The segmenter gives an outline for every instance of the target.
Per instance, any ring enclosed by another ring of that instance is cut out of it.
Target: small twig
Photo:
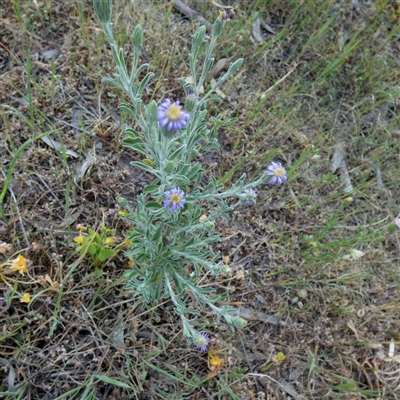
[[[331,171],[334,172],[338,170],[342,177],[342,179],[345,185],[343,191],[350,194],[353,190],[353,188],[347,166],[346,159],[346,146],[344,142],[340,142],[334,146],[335,150],[332,160]]]
[[[0,218],[5,218],[4,209],[3,211],[2,205],[4,198],[6,195],[12,175],[14,167],[22,152],[36,140],[43,138],[47,136],[54,131],[48,131],[40,134],[33,138],[28,140],[19,147],[16,152],[9,166],[9,169],[6,176],[4,184],[3,189],[0,194]],[[4,177],[4,172],[3,175]]]
[[[270,91],[274,88],[279,84],[284,81],[287,77],[295,71],[297,67],[297,64],[294,65],[294,66],[289,72],[276,82],[263,93],[264,96]]]
[[[4,48],[6,52],[7,51],[18,63],[20,63],[19,59],[11,52],[11,50],[1,42],[0,41],[0,46]]]
[[[62,209],[64,206],[52,190],[42,178],[34,169],[33,171],[34,173],[38,178],[41,182],[46,188],[48,191],[58,203],[61,207]]]
[[[247,376],[251,376],[263,378],[264,377],[268,379],[278,385],[279,388],[287,393],[296,399],[303,399],[303,397],[299,395],[295,389],[287,382],[283,380],[282,383],[276,380],[270,376],[266,374],[250,373],[249,373],[245,375]]]
[[[28,239],[28,235],[27,237],[25,229],[21,216],[21,212],[19,211],[18,202],[11,188],[8,188],[9,191],[14,201],[15,205],[16,209],[17,207],[18,219],[19,223],[21,226],[22,233],[24,234],[25,241],[28,246],[30,246],[29,240]]]
[[[276,35],[276,31],[267,23],[265,21],[261,20],[261,24],[264,28],[264,29],[273,34]]]
[[[15,204],[15,206],[17,210],[18,220],[20,224],[21,228],[22,231],[27,245],[30,246],[30,243],[27,237],[27,235],[22,221],[21,214],[21,213],[18,206],[18,202],[15,196],[13,191],[12,191],[11,187],[8,187],[8,191],[9,191],[12,198]],[[4,171],[0,170],[4,177],[5,177],[5,175]]]
[[[254,21],[253,26],[253,36],[260,44],[264,44],[265,42],[263,38],[262,37],[260,29],[260,18],[258,18]]]
[[[203,17],[180,1],[181,0],[175,0],[174,5],[176,9],[187,17],[193,20],[197,20],[201,24],[206,26],[207,33],[212,31],[212,25]]]
[[[293,191],[293,190],[290,184],[288,184],[289,193],[292,198],[293,202],[294,201],[297,206],[300,206],[300,203],[295,194]]]
[[[377,184],[379,188],[384,189],[385,189],[384,184],[382,178],[381,172],[379,167],[377,167],[375,168],[376,178]]]

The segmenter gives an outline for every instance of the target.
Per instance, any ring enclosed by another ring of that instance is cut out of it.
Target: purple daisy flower
[[[197,336],[193,338],[193,343],[196,347],[196,349],[203,353],[208,351],[208,347],[210,343],[210,339],[209,335],[205,332],[201,332],[200,335]]]
[[[165,192],[164,193],[165,200],[163,202],[163,206],[167,208],[171,211],[175,211],[183,208],[186,201],[184,197],[184,192],[179,188],[174,188],[170,190]]]
[[[271,162],[266,171],[266,175],[271,176],[273,177],[268,181],[268,183],[279,186],[288,179],[286,170],[285,169],[280,162]]]
[[[161,127],[165,128],[169,131],[174,131],[179,130],[185,127],[190,116],[190,114],[183,110],[181,105],[180,105],[179,101],[173,102],[167,98],[158,106],[158,110],[157,119]]]
[[[395,218],[394,222],[396,226],[400,229],[400,217],[396,218]]]
[[[257,197],[257,193],[252,189],[246,189],[244,192],[244,199],[245,203],[243,204],[250,206],[254,205],[256,202]]]

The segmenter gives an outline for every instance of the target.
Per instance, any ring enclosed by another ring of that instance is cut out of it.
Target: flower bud
[[[236,73],[240,68],[243,62],[243,59],[241,58],[237,60],[230,65],[226,74],[229,76],[236,74]]]
[[[240,317],[237,317],[233,318],[233,324],[240,328],[244,328],[247,324],[247,321]]]
[[[111,4],[111,0],[93,0],[93,3],[94,9],[101,23],[109,23],[111,20],[112,8]]]
[[[215,223],[212,221],[206,221],[204,224],[207,229],[212,230],[215,228]]]
[[[222,274],[227,275],[231,275],[232,271],[230,267],[227,265],[223,265],[220,270]]]
[[[198,46],[200,46],[204,40],[206,31],[206,27],[204,25],[200,27],[199,27],[193,36],[193,42]]]
[[[147,105],[145,109],[146,111],[146,118],[147,122],[150,126],[157,121],[157,114],[158,113],[157,108],[157,103],[153,100]]]
[[[175,162],[174,162],[170,160],[166,162],[164,170],[167,173],[172,173],[174,171],[175,167]]]
[[[119,198],[118,199],[118,203],[122,208],[126,208],[128,207],[128,203],[126,199],[121,197]]]
[[[187,110],[189,112],[193,111],[198,101],[199,97],[196,93],[192,92],[190,93],[189,93],[185,100],[185,110]]]
[[[131,39],[133,45],[135,50],[138,51],[139,51],[143,43],[143,34],[142,29],[140,25],[136,25],[136,26],[132,34]]]
[[[214,37],[217,37],[222,33],[224,25],[223,21],[221,16],[219,16],[216,20],[212,28],[212,33]]]

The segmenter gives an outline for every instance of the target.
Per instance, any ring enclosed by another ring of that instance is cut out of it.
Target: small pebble
[[[46,59],[56,58],[60,55],[60,51],[57,49],[51,49],[53,50],[49,50],[42,53],[42,56]]]
[[[298,298],[299,297],[303,299],[306,299],[308,296],[308,291],[305,289],[301,289],[297,291]]]

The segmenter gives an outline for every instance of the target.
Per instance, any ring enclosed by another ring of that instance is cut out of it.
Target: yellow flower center
[[[166,114],[169,120],[171,121],[175,121],[180,119],[181,117],[181,106],[180,106],[173,104],[166,110]]]
[[[275,176],[277,177],[281,177],[285,175],[285,169],[281,168],[277,168],[274,173]]]
[[[170,201],[174,203],[179,203],[181,199],[179,195],[177,194],[172,194],[170,198]]]

